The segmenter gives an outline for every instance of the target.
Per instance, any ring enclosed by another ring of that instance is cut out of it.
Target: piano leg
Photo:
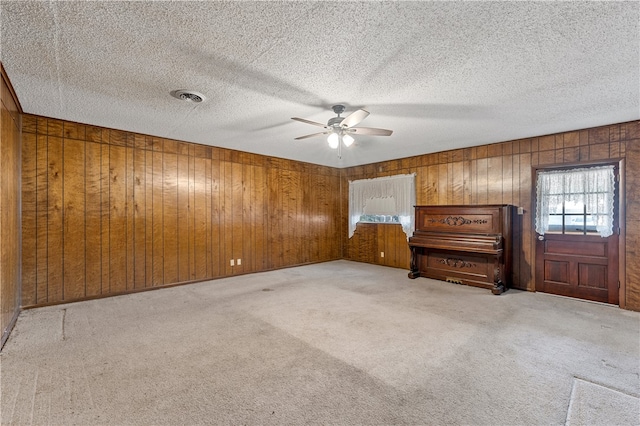
[[[502,293],[506,290],[502,282],[499,281],[498,283],[494,283],[494,287],[491,290],[492,294],[496,295],[500,295]]]
[[[409,279],[414,279],[420,276],[420,273],[418,268],[417,253],[417,248],[412,247],[411,250],[410,271],[408,275]]]
[[[494,266],[494,285],[490,292],[495,295],[499,295],[505,291],[507,291],[503,283],[502,276],[502,269],[500,266],[500,261],[497,257]]]

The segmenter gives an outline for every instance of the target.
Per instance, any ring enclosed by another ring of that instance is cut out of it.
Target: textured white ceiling
[[[227,2],[61,2],[1,1],[0,8],[2,39],[0,56],[25,112],[101,126],[338,167],[344,167],[421,154],[640,119],[639,90],[640,79],[639,36],[640,2]],[[348,113],[363,106],[372,113],[361,125],[395,130],[391,137],[358,136],[355,144],[339,159],[322,138],[293,139],[322,129],[290,120],[292,116],[323,122],[334,116],[330,105],[344,103]],[[175,89],[190,89],[203,93],[208,101],[196,105],[169,96]]]

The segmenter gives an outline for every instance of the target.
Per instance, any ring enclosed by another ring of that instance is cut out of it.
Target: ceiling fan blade
[[[319,132],[321,133],[316,133],[302,136],[294,138],[294,140],[300,140],[304,139],[318,136],[327,134],[330,132]]]
[[[359,128],[350,128],[349,131],[357,134],[368,135],[385,136],[389,136],[394,132],[391,130],[375,128],[357,127]]]
[[[341,127],[352,127],[358,124],[366,118],[370,113],[363,109],[359,109],[344,118],[340,124]]]
[[[308,124],[309,124],[321,127],[326,127],[326,125],[321,123],[316,122],[301,118],[295,117],[290,118],[293,120],[294,120]]]

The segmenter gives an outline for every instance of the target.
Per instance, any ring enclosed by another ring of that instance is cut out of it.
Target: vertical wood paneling
[[[135,177],[134,154],[134,150],[130,147],[133,141],[132,135],[128,135],[127,142],[127,147],[125,151],[126,164],[125,165],[125,211],[124,209],[126,231],[125,236],[126,258],[126,284],[125,286],[126,290],[133,290],[135,286],[134,266],[135,258],[134,252],[135,240],[134,222],[135,218],[134,199]]]
[[[86,263],[85,254],[85,193],[85,142],[66,138],[63,143],[63,160],[64,164],[63,171],[63,234],[63,292],[65,300],[76,300],[82,298],[86,295],[85,286],[85,267]]]
[[[520,272],[520,284],[521,288],[532,289],[534,286],[534,265],[532,248],[534,244],[534,239],[532,238],[533,228],[534,212],[532,207],[531,190],[532,186],[531,177],[532,157],[530,153],[520,154],[520,175],[519,184],[521,196],[519,206],[523,207],[524,213],[520,218],[522,227],[521,240],[521,252],[519,274]]]
[[[25,134],[22,139],[22,156],[23,160],[22,165],[22,243],[24,254],[22,260],[22,300],[24,304],[33,304],[37,303],[37,258],[36,254],[37,242],[37,164],[36,156],[37,154],[37,137],[35,133],[33,134]]]
[[[307,263],[311,261],[310,248],[310,242],[307,236],[309,232],[311,222],[310,219],[313,213],[310,209],[311,202],[310,197],[311,191],[307,188],[310,188],[310,176],[308,172],[301,174],[301,193],[297,198],[301,231],[299,245],[302,263]],[[343,223],[342,219],[339,223]]]
[[[301,235],[300,206],[298,201],[302,196],[302,192],[300,187],[301,179],[299,170],[291,170],[288,174],[288,190],[286,194],[286,226],[285,230],[286,252],[285,260],[287,264],[295,261],[298,257],[302,257],[300,251],[302,247],[301,240]]]
[[[491,157],[488,159],[487,182],[487,203],[494,204],[503,204],[503,193],[503,164],[502,157]]]
[[[464,176],[465,178],[463,162],[456,162],[451,165],[452,198],[450,203],[458,205],[464,204]]]
[[[270,248],[271,252],[267,259],[267,269],[277,268],[281,266],[281,246],[280,241],[281,237],[280,230],[280,225],[282,216],[281,199],[278,195],[280,191],[277,170],[274,168],[267,168],[267,202],[270,207],[269,212],[269,225],[267,246]]]
[[[144,190],[145,196],[145,214],[144,219],[145,241],[145,287],[149,287],[153,286],[153,258],[154,254],[153,249],[153,239],[154,235],[153,226],[153,181],[153,170],[154,153],[151,151],[143,151],[144,153],[145,168],[144,172],[145,176],[145,186]],[[138,225],[142,228],[142,224]]]
[[[266,198],[268,194],[267,189],[265,168],[256,166],[254,170],[254,182],[255,196],[254,203],[256,214],[256,237],[255,241],[256,271],[268,269],[268,254],[270,251],[267,245],[268,231],[269,230],[268,213]]]
[[[387,236],[386,238],[389,249],[389,260],[388,258],[389,265],[394,266],[398,265],[401,261],[400,256],[402,255],[400,242],[403,241],[399,237],[399,231],[401,234],[401,227],[396,225],[392,225],[388,226],[385,226]]]
[[[522,246],[523,215],[518,215],[517,211],[513,221],[513,233],[518,236],[513,247],[512,262],[512,282],[514,287],[521,288],[526,288],[526,284],[523,284],[522,274],[521,272]],[[511,181],[512,193],[512,198],[510,204],[522,207],[520,200],[521,196],[520,178],[519,147],[519,143],[514,143],[511,159],[512,167],[512,177]]]
[[[234,267],[230,266],[230,261],[234,258],[233,245],[233,216],[234,218],[233,204],[234,196],[233,191],[234,187],[233,182],[233,164],[227,160],[221,163],[221,183],[223,192],[222,207],[223,219],[221,220],[223,233],[221,241],[222,245],[221,249],[221,260],[223,264],[223,270],[225,276],[231,275],[235,272]]]
[[[423,205],[427,204],[426,195],[429,189],[428,172],[426,167],[421,167],[417,169],[416,176],[416,201],[417,205]]]
[[[231,224],[231,245],[230,258],[235,259],[236,263],[232,269],[232,273],[242,273],[244,269],[244,264],[237,265],[237,260],[243,257],[243,235],[244,224],[243,201],[245,186],[243,183],[243,165],[235,162],[231,164],[231,180],[232,184],[231,189],[232,200],[231,215],[228,219]]]
[[[146,207],[147,196],[146,191],[147,187],[146,180],[147,176],[146,153],[143,149],[136,149],[133,154],[134,171],[133,188],[133,265],[134,269],[133,274],[133,287],[137,289],[146,287],[147,283],[146,272],[147,274],[147,267],[146,263],[147,259],[146,218],[147,220]]]
[[[31,160],[23,160],[24,174],[23,191],[35,192],[31,200],[26,195],[23,211],[33,216],[23,221],[24,248],[35,261],[35,268],[25,263],[32,272],[24,275],[25,306],[85,298],[75,283],[83,272],[85,296],[112,294],[142,287],[218,277],[338,258],[343,255],[339,233],[346,235],[346,196],[348,179],[417,172],[419,204],[442,204],[511,202],[526,209],[521,221],[523,241],[516,268],[520,287],[532,289],[531,167],[540,160],[538,139],[499,144],[355,168],[337,174],[333,169],[219,149],[203,150],[193,145],[98,128],[85,132],[83,126],[33,116],[29,142],[23,137],[24,147],[36,145]],[[408,252],[406,237],[398,225],[359,225],[354,238],[345,241],[345,256],[353,259],[408,268]],[[543,158],[563,159],[566,149],[592,147],[593,157],[627,155],[627,140],[633,132],[623,125],[617,131],[573,132],[570,136],[553,138],[554,148],[543,138]],[[627,273],[630,308],[634,306],[638,286],[632,273]],[[81,218],[82,249],[70,244],[76,236],[70,225]],[[228,265],[231,258],[244,260],[241,267]],[[628,240],[639,232],[631,224]],[[386,254],[384,261],[378,256],[383,247]],[[74,155],[84,149],[82,161]],[[340,182],[346,185],[341,195]],[[601,139],[607,133],[612,140]],[[78,202],[84,206],[78,214]]]
[[[193,225],[190,221],[190,192],[189,157],[184,155],[177,155],[177,161],[178,167],[177,171],[178,175],[177,181],[178,185],[177,189],[178,203],[177,201],[178,215],[177,227],[178,247],[177,253],[178,257],[178,281],[182,282],[191,280],[190,267],[190,259],[193,255],[193,245],[191,245],[189,240],[191,229]]]
[[[22,247],[21,240],[24,224],[33,224],[34,217],[33,212],[26,223],[22,222],[21,194],[22,168],[22,136],[23,132],[21,112],[18,100],[2,65],[0,64],[0,186],[0,331],[0,350],[6,341],[17,319],[20,309],[22,271]],[[33,171],[29,169],[28,173],[31,181],[27,184],[34,188]],[[27,291],[33,300],[33,277],[31,277],[31,289]],[[32,121],[26,125],[32,129],[36,123]],[[29,229],[28,235],[32,238],[33,232]],[[33,257],[33,252],[28,254]]]
[[[331,231],[332,221],[332,211],[333,199],[332,194],[334,194],[332,183],[330,177],[326,175],[320,175],[319,180],[318,195],[322,221],[321,220],[320,243],[320,260],[327,260],[332,257],[332,245],[334,241],[333,236],[334,232]],[[322,230],[326,230],[329,232],[322,232]]]
[[[204,180],[204,190],[205,216],[201,219],[205,222],[206,232],[205,242],[206,246],[205,251],[206,272],[205,277],[207,278],[215,276],[212,263],[214,251],[217,247],[214,248],[214,244],[218,244],[212,240],[212,229],[213,225],[212,216],[213,180],[212,177],[212,166],[210,158],[206,158],[202,160],[205,169]]]
[[[475,160],[471,162],[470,172],[471,186],[470,204],[479,204],[478,199],[479,194],[478,187],[478,162],[479,161]]]
[[[428,191],[426,195],[426,205],[435,205],[439,204],[438,198],[439,190],[439,167],[436,165],[431,165],[427,167],[428,177]]]
[[[195,170],[195,162],[193,146],[192,144],[189,151],[190,152],[189,161],[189,207],[188,212],[189,234],[188,238],[189,248],[189,280],[191,281],[196,279],[196,267],[195,256],[196,258],[195,249],[196,248],[195,241],[195,229],[196,225],[195,214],[195,199],[196,193]]]
[[[463,161],[463,195],[462,204],[471,204],[472,202],[472,161]]]
[[[207,159],[199,158],[194,158],[194,185],[195,189],[194,200],[194,262],[195,274],[194,279],[200,280],[210,276],[210,267],[208,271],[208,256],[210,256],[210,230],[207,225],[210,200],[208,194],[209,188],[206,184],[208,176],[210,179],[210,173],[209,169],[210,163]]]
[[[170,284],[179,282],[178,271],[178,262],[179,258],[178,249],[178,182],[178,155],[165,152],[163,155],[163,217],[164,269],[164,284]]]
[[[221,166],[219,160],[212,160],[211,165],[211,222],[211,236],[212,254],[211,261],[212,277],[217,277],[223,275],[225,270],[222,263],[221,248],[223,243],[222,236],[223,234],[221,229],[223,225],[222,221],[224,218],[222,213],[221,180]]]
[[[63,146],[62,139],[58,137],[48,137],[48,183],[47,190],[48,194],[47,231],[47,239],[48,243],[47,248],[47,302],[58,302],[64,300],[63,287],[63,250],[60,249],[64,246],[63,225],[63,189],[62,185],[63,181]]]
[[[506,155],[502,157],[502,174],[499,178],[502,183],[502,188],[501,192],[502,196],[502,204],[513,204],[513,170],[512,155]]]
[[[308,186],[315,189],[313,193],[308,194],[308,201],[307,208],[309,213],[308,226],[310,237],[307,242],[308,257],[311,262],[317,261],[321,255],[321,231],[325,225],[324,214],[322,207],[323,201],[320,196],[321,183],[323,176],[312,174],[308,178]],[[344,217],[344,229],[341,235],[347,235],[347,225],[346,223],[347,217],[345,212]],[[344,181],[344,187],[348,189],[348,182]]]
[[[280,195],[280,202],[282,206],[283,216],[280,230],[282,237],[282,256],[281,265],[285,265],[290,263],[296,234],[295,217],[296,213],[295,208],[295,204],[291,202],[296,190],[295,185],[295,179],[294,172],[287,170],[283,170],[280,175],[281,190]]]
[[[252,165],[248,164],[242,166],[242,232],[243,236],[242,253],[242,272],[246,273],[254,271],[254,263],[253,245],[255,234],[255,228],[252,202],[253,178],[253,170]]]
[[[325,243],[325,237],[319,230],[324,228],[327,224],[326,202],[327,204],[325,186],[326,184],[324,176],[314,175],[312,180],[312,184],[316,189],[316,196],[313,200],[313,206],[314,216],[312,232],[313,232],[313,237],[311,246],[312,254],[315,259],[322,259],[323,244]]]
[[[126,148],[121,146],[111,146],[109,156],[109,246],[110,260],[109,264],[110,274],[110,292],[123,292],[127,290],[127,223],[126,210],[127,206],[126,175]]]
[[[488,158],[482,158],[477,160],[477,165],[476,169],[477,175],[477,204],[488,204]]]
[[[36,261],[36,294],[37,298],[36,303],[44,303],[48,302],[48,179],[49,175],[48,170],[48,136],[37,134],[36,172],[36,236],[37,240],[35,257]],[[29,285],[23,281],[23,286]],[[23,257],[25,249],[23,245]],[[26,305],[24,299],[22,303]],[[23,232],[28,231],[23,229]]]
[[[395,264],[398,267],[408,269],[410,261],[410,250],[409,252],[407,237],[400,225],[395,225],[391,227],[394,228],[396,253],[395,252],[396,259]]]
[[[85,203],[86,207],[85,212],[85,237],[86,241],[85,252],[85,260],[86,296],[96,296],[101,293],[102,275],[102,228],[101,205],[101,157],[102,145],[97,143],[87,142],[85,145],[86,172],[85,181],[85,188],[86,194]]]
[[[385,266],[389,266],[393,263],[389,260],[393,257],[391,252],[395,249],[391,244],[387,237],[389,226],[376,226],[374,225],[369,228],[377,227],[377,231],[372,237],[376,236],[375,245],[375,250],[371,256],[373,260]],[[381,257],[381,252],[385,252],[385,257]],[[366,238],[366,235],[358,235],[362,238]]]
[[[346,225],[343,221],[336,220],[336,218],[341,218],[341,209],[340,207],[342,195],[339,189],[340,187],[340,174],[334,169],[330,171],[329,181],[329,185],[331,189],[330,193],[332,197],[329,225],[330,234],[328,238],[332,243],[331,251],[327,253],[327,260],[342,258],[342,241],[333,237],[336,235],[343,235]]]
[[[626,148],[627,158],[627,186],[633,194],[627,194],[627,201],[626,210],[628,220],[626,224],[626,235],[627,239],[626,250],[626,284],[625,305],[626,309],[640,310],[640,263],[636,260],[640,258],[640,168],[637,167],[640,163],[640,139],[636,139],[628,143]],[[632,134],[634,136],[640,138],[640,135]]]
[[[110,215],[111,211],[110,204],[110,187],[111,183],[110,174],[110,146],[104,143],[101,150],[101,169],[100,174],[101,188],[100,192],[101,204],[101,247],[102,251],[101,262],[101,273],[102,277],[101,282],[101,294],[111,294],[110,282],[111,284],[110,271]]]
[[[164,193],[163,156],[162,152],[157,152],[153,151],[152,196],[152,248],[153,252],[152,281],[152,286],[159,286],[164,284],[164,211],[164,201],[163,197]]]
[[[449,196],[451,187],[449,183],[450,176],[448,172],[449,166],[448,164],[439,164],[438,169],[437,191],[438,195],[437,204],[445,205],[451,204]]]

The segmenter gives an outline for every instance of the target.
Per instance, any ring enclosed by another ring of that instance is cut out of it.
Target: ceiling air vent
[[[202,103],[205,99],[204,95],[197,92],[186,90],[177,90],[171,92],[171,95],[176,98],[190,102],[197,103]]]

